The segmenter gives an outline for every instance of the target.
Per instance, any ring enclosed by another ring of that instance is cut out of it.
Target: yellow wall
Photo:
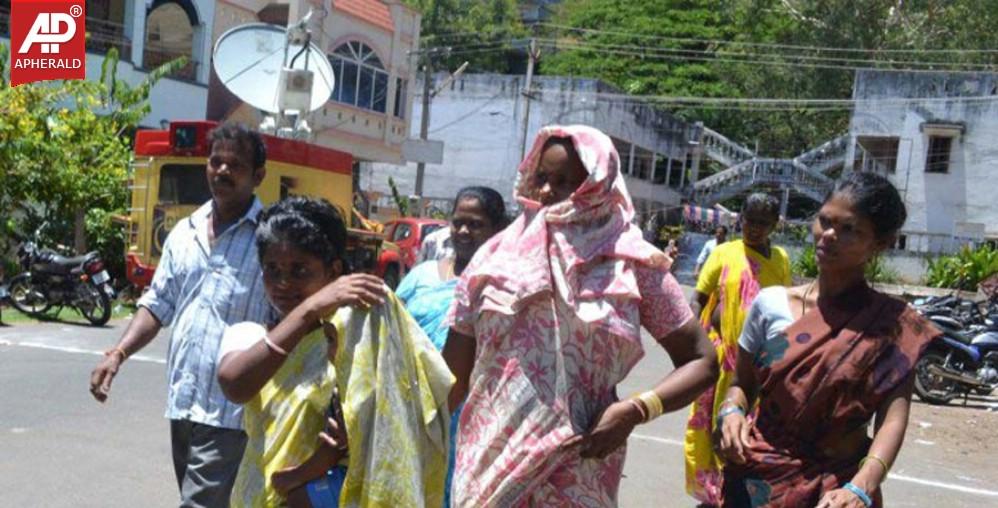
[[[159,197],[160,168],[167,164],[205,165],[205,157],[149,157],[135,160],[132,188],[131,220],[138,225],[137,236],[129,247],[145,263],[155,264],[159,260],[153,248],[153,235],[154,209]],[[322,197],[340,209],[348,219],[352,203],[352,178],[348,175],[296,166],[276,161],[268,161],[266,165],[267,173],[256,194],[266,206],[280,199],[281,177],[288,177],[296,180],[294,187],[289,194]],[[183,218],[175,215],[188,215],[200,206],[175,206],[169,222]]]

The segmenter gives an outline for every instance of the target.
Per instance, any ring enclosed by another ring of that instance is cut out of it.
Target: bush
[[[885,283],[892,284],[898,282],[900,278],[900,272],[890,268],[882,256],[877,256],[865,266],[865,271],[866,279],[871,282],[878,283]]]
[[[814,278],[818,276],[818,268],[815,253],[815,248],[814,244],[807,244],[796,258],[792,261],[792,272],[794,276],[809,278]]]
[[[817,277],[819,272],[817,262],[815,255],[815,248],[814,244],[808,244],[792,262],[792,271],[794,275],[800,277],[813,278]],[[867,281],[877,283],[894,283],[899,281],[900,275],[897,271],[890,268],[882,256],[877,256],[865,266],[865,273]]]
[[[976,291],[979,284],[992,275],[998,273],[998,251],[989,245],[985,245],[974,249],[965,246],[958,253],[929,260],[927,274],[927,284],[934,287],[958,289]]]
[[[120,283],[125,283],[125,227],[112,221],[113,213],[97,208],[86,211],[86,234],[89,241],[88,250],[97,250],[114,280]]]

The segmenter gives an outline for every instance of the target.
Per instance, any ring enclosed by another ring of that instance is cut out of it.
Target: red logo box
[[[10,54],[11,86],[44,80],[85,79],[86,47],[85,0],[13,0],[11,4],[11,20],[10,29],[11,37]]]

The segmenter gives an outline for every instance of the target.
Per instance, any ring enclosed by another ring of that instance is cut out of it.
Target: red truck
[[[416,263],[423,240],[431,233],[444,227],[448,227],[448,221],[428,218],[404,217],[385,222],[384,233],[386,240],[398,246],[401,252],[401,257],[407,271],[411,269]]]

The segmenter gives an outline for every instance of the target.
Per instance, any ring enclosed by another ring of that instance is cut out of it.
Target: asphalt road
[[[108,404],[96,404],[87,391],[88,374],[99,359],[100,352],[111,346],[122,332],[123,320],[101,329],[64,323],[20,324],[0,328],[0,506],[47,507],[175,507],[177,496],[170,455],[168,426],[164,418],[166,337],[162,336],[125,365],[115,384]],[[961,433],[959,426],[946,430],[940,422],[961,422],[970,417],[983,426],[998,423],[992,400],[970,409],[915,407],[909,439],[894,470],[895,477],[885,484],[885,495],[891,507],[965,507],[998,506],[998,458],[991,452],[995,447],[971,446],[948,453],[943,447],[947,435]],[[638,427],[630,441],[620,500],[623,507],[688,507],[694,504],[683,492],[682,439],[686,410]],[[669,369],[668,359],[655,343],[646,340],[647,355],[621,387],[620,393],[627,394],[649,387]],[[911,438],[934,424],[939,436],[933,441]],[[998,437],[998,433],[985,429],[984,436]]]

